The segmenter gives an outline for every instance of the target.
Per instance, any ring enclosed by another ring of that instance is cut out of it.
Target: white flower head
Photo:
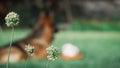
[[[5,18],[6,24],[8,27],[15,26],[19,24],[19,15],[17,13],[13,12],[9,12],[6,16]]]
[[[27,51],[28,55],[33,56],[35,51],[35,49],[33,45],[32,47],[29,43],[28,45],[25,45],[25,50]]]
[[[54,61],[56,58],[57,60],[58,55],[58,51],[56,47],[52,46],[51,46],[47,48],[46,49],[46,50],[48,54],[47,58],[49,59],[47,60]]]

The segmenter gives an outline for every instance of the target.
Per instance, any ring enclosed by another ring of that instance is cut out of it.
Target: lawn
[[[83,59],[75,60],[70,60],[68,61],[61,58],[57,60],[50,63],[49,68],[120,68],[120,52],[119,54],[120,48],[120,32],[95,32],[89,31],[85,32],[73,31],[59,31],[59,32],[55,34],[55,38],[52,44],[57,47],[60,51],[61,53],[61,48],[63,44],[67,43],[71,43],[77,46],[80,50],[80,52],[84,54],[84,58]],[[1,48],[2,46],[10,41],[10,37],[11,33],[9,30],[4,30],[6,31],[0,31],[0,44]],[[45,68],[45,64],[48,62],[45,60],[40,61],[38,60],[30,60],[30,61],[27,66],[27,68]],[[21,39],[22,38],[26,36],[26,35],[31,31],[27,29],[21,30],[22,29],[18,29],[16,30],[15,31],[15,40]],[[11,63],[10,68],[25,68],[25,63],[21,62],[18,63],[12,64]],[[5,68],[5,66],[4,64],[0,64],[0,68]]]

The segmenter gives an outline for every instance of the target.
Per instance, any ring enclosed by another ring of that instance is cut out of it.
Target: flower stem
[[[14,27],[12,25],[12,33],[11,38],[10,45],[8,49],[8,59],[6,68],[10,68],[9,67],[10,55],[12,45],[13,41],[14,33]]]
[[[50,62],[49,59],[46,65],[46,68],[48,68]]]
[[[27,65],[29,58],[28,56],[25,63],[25,68],[27,68]]]

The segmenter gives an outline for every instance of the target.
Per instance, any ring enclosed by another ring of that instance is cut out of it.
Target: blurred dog
[[[46,15],[46,13],[42,12],[40,15],[38,22],[35,26],[32,31],[26,38],[12,43],[12,46],[10,54],[10,62],[24,61],[28,56],[28,55],[25,50],[25,45],[28,45],[29,44],[35,47],[35,53],[34,55],[29,57],[31,59],[41,59],[46,58],[47,54],[46,52],[46,48],[50,45],[51,45],[51,41],[52,42],[55,30],[55,28],[53,22],[53,15],[54,14],[50,13]],[[9,45],[10,44],[6,45],[2,48],[0,48],[0,62],[3,63],[7,62],[8,58],[8,51]]]

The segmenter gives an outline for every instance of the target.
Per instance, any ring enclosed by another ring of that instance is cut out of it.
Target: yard
[[[61,48],[63,44],[67,43],[71,43],[75,45],[80,48],[80,53],[82,53],[84,54],[84,58],[83,59],[75,60],[64,60],[61,58],[60,58],[57,60],[50,63],[49,68],[120,68],[120,52],[119,54],[120,48],[120,32],[115,32],[113,31],[109,32],[87,31],[83,32],[77,31],[59,31],[59,32],[55,34],[55,38],[52,44],[58,48],[61,53]],[[10,30],[6,30],[2,31],[0,29],[0,46],[5,45],[3,44],[9,43],[10,39],[11,38],[9,38],[11,34]],[[42,61],[36,60],[30,60],[30,61],[27,66],[27,68],[45,68],[45,64],[47,63],[47,60],[40,60]],[[29,29],[20,30],[22,29],[16,29],[15,32],[15,37],[14,35],[15,40],[21,39],[22,38],[26,36],[30,31]],[[23,68],[25,67],[25,63],[23,62],[19,62],[19,63],[12,64],[11,63],[10,68]],[[5,68],[5,64],[0,64],[0,68]]]

